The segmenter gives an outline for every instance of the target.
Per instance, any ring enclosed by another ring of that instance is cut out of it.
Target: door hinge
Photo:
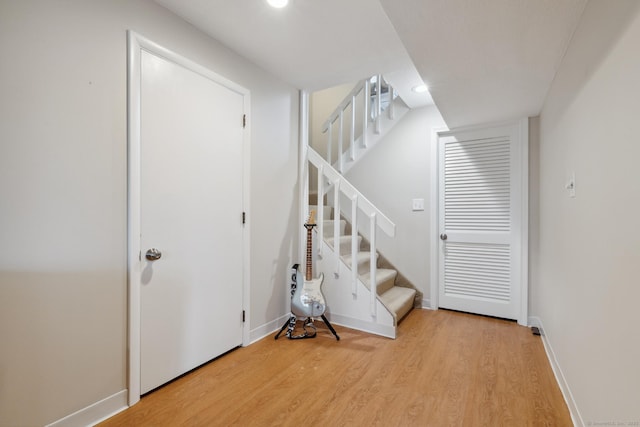
[[[242,212],[242,224],[245,224],[246,222],[246,212]]]
[[[244,309],[242,312],[242,322],[244,323],[246,319],[246,314]]]
[[[246,128],[246,114],[243,114],[242,122],[243,128]]]

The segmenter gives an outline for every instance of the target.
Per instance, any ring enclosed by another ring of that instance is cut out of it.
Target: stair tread
[[[359,251],[356,256],[357,257],[357,261],[358,263],[365,262],[370,260],[370,252],[368,251]],[[347,265],[351,266],[352,255],[350,253],[342,256],[343,259]],[[378,258],[378,254],[376,252],[376,259]]]
[[[381,299],[386,299],[390,300],[398,297],[402,297],[415,296],[416,292],[415,289],[398,286],[394,286],[381,295]]]

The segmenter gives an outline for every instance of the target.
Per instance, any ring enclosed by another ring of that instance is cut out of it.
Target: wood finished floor
[[[329,331],[318,323],[318,336],[314,339],[293,341],[283,338],[275,341],[272,335],[248,347],[238,349],[144,397],[138,404],[104,422],[100,426],[475,426],[572,426],[569,413],[546,357],[540,337],[532,335],[529,329],[507,321],[442,310],[437,311],[413,310],[400,325],[397,340],[392,340],[336,326],[342,340],[336,341]]]

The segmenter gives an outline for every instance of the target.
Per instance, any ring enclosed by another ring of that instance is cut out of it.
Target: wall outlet
[[[412,210],[415,211],[424,211],[424,199],[413,199],[412,204]]]

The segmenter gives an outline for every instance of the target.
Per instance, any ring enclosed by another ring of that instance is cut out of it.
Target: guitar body
[[[323,273],[318,278],[310,280],[304,280],[303,276],[298,270],[296,280],[297,286],[291,301],[291,311],[295,316],[304,317],[318,317],[323,315],[326,309],[326,303],[321,288],[323,280]]]

